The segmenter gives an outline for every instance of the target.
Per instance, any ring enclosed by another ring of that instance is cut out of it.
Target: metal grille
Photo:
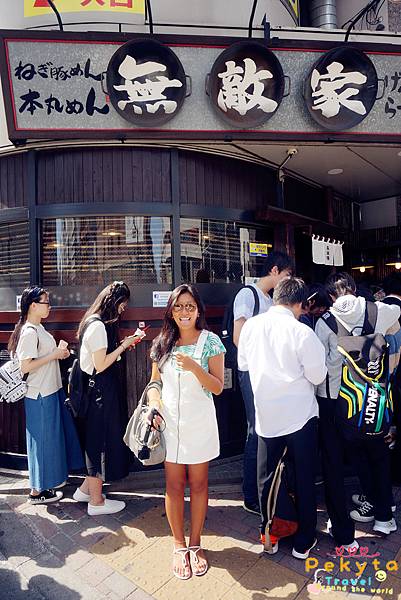
[[[27,222],[18,222],[14,223],[0,224],[0,287],[25,288],[29,284],[30,274],[29,226]]]
[[[251,243],[265,243],[267,252],[271,250],[272,245],[269,241],[271,237],[269,229],[244,226],[236,222],[201,219],[182,218],[180,223],[181,237],[181,257],[182,281],[196,283],[229,283],[233,282],[245,283],[248,278],[254,278],[260,276],[260,267],[264,257],[251,255]]]
[[[42,263],[43,285],[48,286],[103,286],[114,280],[124,280],[127,284],[150,283],[171,283],[171,236],[170,219],[166,217],[134,216],[97,216],[93,217],[50,219],[42,222]]]

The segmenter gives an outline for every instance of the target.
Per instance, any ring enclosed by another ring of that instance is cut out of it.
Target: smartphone
[[[59,348],[63,349],[67,349],[68,347],[68,343],[64,340],[60,340],[58,346]]]

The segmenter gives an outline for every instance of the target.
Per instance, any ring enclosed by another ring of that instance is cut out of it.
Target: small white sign
[[[154,291],[152,292],[153,300],[153,307],[166,307],[171,294],[171,291]]]
[[[233,387],[232,380],[232,369],[226,368],[224,368],[224,382],[223,389],[230,389]]]
[[[16,310],[19,311],[21,310],[21,301],[22,295],[16,295]]]

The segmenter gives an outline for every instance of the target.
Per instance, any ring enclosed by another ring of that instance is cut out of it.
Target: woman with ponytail
[[[83,465],[82,455],[72,419],[64,404],[65,397],[62,389],[59,360],[69,357],[69,352],[64,341],[61,347],[56,347],[56,343],[52,335],[46,331],[41,322],[49,316],[50,310],[49,293],[39,286],[33,286],[24,290],[21,297],[20,317],[10,338],[8,348],[11,355],[15,355],[20,362],[22,374],[27,374],[27,393],[25,399],[27,453],[31,490],[29,501],[34,504],[45,504],[57,501],[62,498],[63,493],[53,489],[61,485],[67,480],[69,470],[80,470]]]
[[[224,347],[219,337],[207,329],[203,304],[196,288],[190,285],[184,284],[173,290],[168,303],[160,334],[155,340],[151,351],[152,367],[152,380],[161,381],[162,385],[161,397],[156,387],[149,390],[149,412],[156,407],[165,420],[166,459],[165,463],[166,489],[165,503],[167,516],[173,536],[173,574],[180,579],[189,579],[191,575],[200,576],[206,573],[208,565],[201,543],[201,535],[208,505],[208,463],[220,453],[216,413],[212,394],[218,395],[223,391],[224,373]],[[190,490],[191,525],[188,547],[185,540],[184,525],[184,495],[187,477]]]
[[[95,375],[95,392],[90,395],[89,405],[83,424],[86,467],[88,475],[82,485],[76,491],[73,496],[75,500],[88,503],[88,515],[96,515],[117,513],[125,508],[125,502],[108,499],[102,493],[103,482],[123,479],[128,473],[128,449],[122,441],[127,421],[126,394],[122,384],[123,376],[121,369],[121,356],[128,347],[137,342],[139,337],[132,335],[120,341],[119,334],[119,320],[129,301],[130,293],[128,286],[123,282],[114,282],[102,290],[84,316],[79,326],[77,336],[80,341],[80,368],[90,376]]]

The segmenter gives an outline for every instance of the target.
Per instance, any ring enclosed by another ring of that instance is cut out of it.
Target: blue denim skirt
[[[43,397],[39,395],[37,399],[25,398],[26,432],[27,451],[30,483],[31,487],[39,491],[57,486],[66,480],[70,471],[76,471],[82,469],[84,465],[82,453],[74,423],[70,413],[64,404],[65,396],[64,392],[61,388],[56,393]]]

